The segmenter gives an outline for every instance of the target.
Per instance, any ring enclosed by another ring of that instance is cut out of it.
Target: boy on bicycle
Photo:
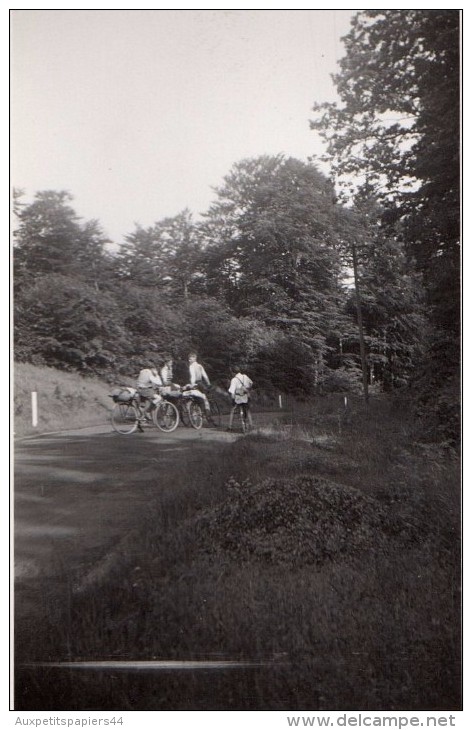
[[[152,406],[152,400],[155,390],[159,388],[163,385],[161,378],[158,373],[156,366],[153,362],[147,367],[142,369],[138,375],[137,384],[137,389],[141,399],[144,404],[143,414],[147,417]]]
[[[232,408],[230,412],[229,425],[228,430],[231,430],[235,411],[241,407],[243,411],[243,418],[252,428],[252,416],[250,411],[249,394],[253,384],[252,380],[245,374],[241,370],[240,365],[231,368],[232,378],[228,391],[232,398]]]

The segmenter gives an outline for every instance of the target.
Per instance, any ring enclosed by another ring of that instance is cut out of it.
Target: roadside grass
[[[17,709],[212,710],[448,710],[461,708],[460,665],[460,474],[457,456],[415,444],[407,405],[381,398],[372,401],[367,412],[359,400],[345,408],[341,398],[326,398],[308,407],[295,403],[272,424],[261,425],[254,433],[217,450],[191,450],[186,460],[177,460],[132,536],[118,548],[108,571],[95,581],[63,571],[63,577],[42,585],[37,624],[17,627]],[[103,672],[26,667],[24,663],[78,660],[197,660],[217,658],[253,662],[254,667],[215,671]]]
[[[95,378],[83,377],[75,373],[62,372],[56,369],[24,363],[16,363],[14,369],[14,400],[13,407],[15,436],[19,437],[47,431],[58,431],[105,423],[109,416],[111,400],[107,397],[112,388],[105,382]],[[38,426],[32,427],[32,416],[31,395],[33,391],[37,393],[38,407]]]

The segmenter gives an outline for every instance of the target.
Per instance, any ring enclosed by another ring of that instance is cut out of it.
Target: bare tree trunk
[[[357,318],[359,333],[360,355],[361,359],[363,382],[364,399],[367,404],[369,397],[368,382],[368,373],[365,349],[361,303],[359,287],[358,272],[357,250],[354,242],[352,245],[352,254],[356,302]]]

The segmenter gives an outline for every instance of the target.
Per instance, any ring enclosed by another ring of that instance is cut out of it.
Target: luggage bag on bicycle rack
[[[110,393],[110,397],[112,398],[115,403],[126,403],[132,401],[136,393],[136,389],[129,387],[122,387],[120,388],[116,388]]]

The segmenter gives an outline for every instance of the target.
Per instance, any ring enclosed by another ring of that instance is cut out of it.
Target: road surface
[[[208,428],[197,431],[180,427],[169,435],[152,428],[129,436],[118,436],[107,426],[19,440],[15,448],[14,511],[15,613],[19,616],[32,613],[43,580],[66,574],[76,583],[92,581],[100,569],[106,570],[107,558],[139,522],[139,516],[145,513],[160,487],[171,482],[177,462],[188,464],[189,478],[205,450],[223,447],[239,437],[235,434]]]

